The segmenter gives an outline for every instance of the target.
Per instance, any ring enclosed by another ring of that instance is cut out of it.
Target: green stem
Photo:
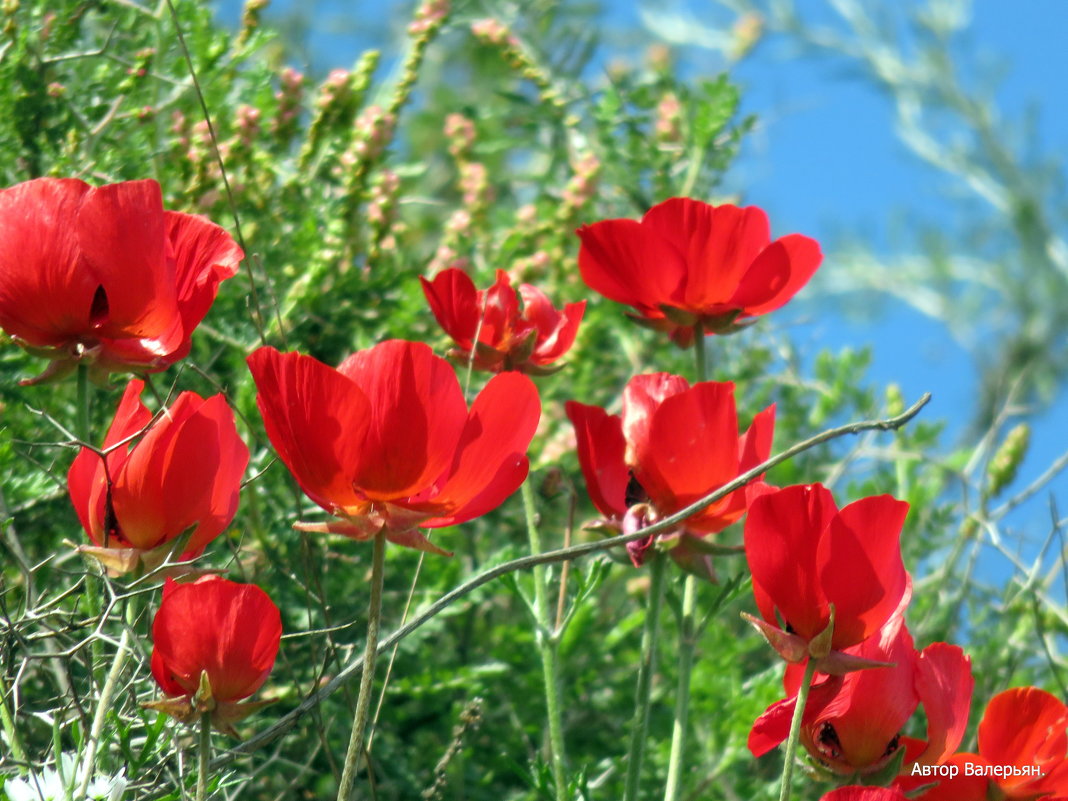
[[[790,730],[787,742],[780,795],[780,801],[789,801],[794,763],[799,739],[803,712],[806,705],[815,669],[814,661],[809,658],[796,700],[794,712],[792,717]]]
[[[537,635],[536,641],[541,656],[545,686],[552,768],[557,801],[567,801],[566,760],[559,687],[559,634],[550,616],[547,567],[543,565],[536,565],[533,570]],[[522,485],[522,497],[531,550],[532,554],[541,554],[542,544],[536,521],[536,511],[531,482],[528,478]]]
[[[76,435],[84,444],[91,444],[90,406],[89,368],[87,364],[82,363],[77,366],[77,386]]]
[[[211,723],[210,714],[205,713],[201,715],[200,724],[198,763],[198,770],[195,801],[207,801],[207,788],[211,754]]]
[[[680,639],[678,657],[678,678],[672,738],[667,780],[664,797],[666,801],[675,801],[679,795],[686,744],[692,670],[697,639],[696,612],[697,580],[695,575],[687,574],[684,584],[683,599],[680,622]],[[705,331],[702,321],[697,321],[694,330],[694,339],[696,378],[698,382],[706,381],[706,352]]]
[[[91,444],[91,432],[90,413],[91,397],[89,379],[89,366],[84,363],[79,363],[77,370],[76,428],[74,433],[83,444]],[[94,569],[90,569],[86,571],[85,584],[85,599],[89,616],[94,619],[100,618],[101,610],[101,592]],[[95,637],[91,642],[90,649],[92,657],[92,671],[95,678],[99,681],[98,671],[103,655],[102,643]]]
[[[357,768],[364,751],[364,738],[373,687],[375,661],[377,650],[383,583],[386,534],[384,530],[375,534],[372,565],[371,594],[369,605],[367,634],[363,669],[355,716],[336,801],[349,801]]]
[[[647,740],[652,680],[656,667],[657,646],[660,628],[660,612],[664,594],[666,567],[666,558],[660,554],[655,553],[648,559],[650,578],[649,595],[641,646],[641,657],[635,701],[635,711],[627,760],[627,771],[624,801],[637,801],[645,744]]]
[[[698,321],[695,325],[694,338],[696,369],[696,381],[701,382],[707,380],[705,330],[702,322]]]
[[[125,628],[96,706],[85,757],[82,763],[82,772],[76,798],[84,798],[95,771],[95,761],[107,714],[111,709],[112,700],[130,647],[130,628]]]
[[[688,573],[685,579],[680,627],[680,638],[678,658],[679,667],[672,740],[669,762],[668,776],[665,791],[665,801],[674,801],[678,798],[686,744],[691,676],[697,637],[696,626],[697,577]]]
[[[7,704],[8,687],[4,675],[0,672],[0,721],[6,734],[14,759],[20,763],[27,763],[26,755],[17,732],[13,718]],[[27,766],[23,764],[19,769],[24,775],[27,771]]]

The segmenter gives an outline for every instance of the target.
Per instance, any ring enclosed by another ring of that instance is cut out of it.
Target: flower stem
[[[814,661],[809,659],[797,696],[785,753],[780,796],[780,801],[789,801],[794,764],[799,738],[804,709],[806,705],[815,669]]]
[[[364,738],[373,687],[375,660],[376,659],[382,596],[386,535],[384,529],[375,534],[372,563],[371,594],[368,613],[368,624],[363,669],[355,716],[336,801],[349,801],[357,768],[364,751]]]
[[[696,376],[696,381],[701,382],[707,380],[705,330],[702,322],[698,321],[695,325],[694,336]]]
[[[11,754],[17,762],[23,763],[27,761],[26,754],[17,732],[13,718],[7,704],[8,687],[5,678],[0,672],[0,722],[7,737],[11,750]],[[26,773],[28,768],[24,765],[20,767],[20,772]]]
[[[90,402],[89,367],[85,364],[79,364],[77,368],[77,392],[76,427],[75,432],[80,441],[86,444],[90,444],[91,431],[90,422]]]
[[[89,366],[80,362],[77,368],[75,434],[82,443],[91,445],[91,433],[90,412],[91,398],[89,380]],[[101,615],[101,590],[94,570],[90,568],[86,571],[85,582],[85,600],[90,617],[96,619]],[[102,644],[98,638],[93,638],[89,648],[92,658],[92,671],[96,680],[100,680],[98,673],[103,654]]]
[[[545,565],[536,565],[533,570],[535,590],[535,609],[537,633],[536,641],[541,656],[545,687],[551,756],[551,764],[557,801],[567,801],[566,758],[561,710],[560,706],[558,632],[550,616],[547,569]],[[532,554],[540,554],[542,550],[541,538],[537,527],[536,512],[532,486],[529,479],[523,483],[521,490],[527,527]]]
[[[678,679],[671,749],[669,759],[668,777],[664,795],[665,801],[675,801],[679,796],[681,776],[686,743],[692,667],[696,645],[696,612],[697,578],[692,574],[687,574],[684,584],[683,598],[680,625],[680,639],[678,657]]]
[[[197,783],[195,801],[207,801],[207,789],[211,752],[211,723],[210,714],[204,712],[200,719],[200,727]]]
[[[692,668],[696,646],[696,610],[697,580],[695,575],[688,573],[684,581],[683,598],[680,621],[680,639],[678,655],[678,676],[671,749],[669,757],[668,774],[664,797],[666,801],[675,801],[679,796],[686,744]],[[694,341],[696,382],[705,382],[707,373],[705,331],[703,323],[699,320],[694,327]]]
[[[96,706],[85,757],[82,763],[82,772],[76,798],[84,798],[95,771],[95,761],[107,714],[111,709],[112,701],[130,646],[130,628],[125,628],[120,641]]]
[[[660,612],[665,588],[666,559],[663,555],[654,553],[648,561],[650,577],[649,595],[641,646],[641,653],[635,702],[635,710],[628,753],[624,801],[637,801],[649,719],[652,677],[655,673],[660,624]]]

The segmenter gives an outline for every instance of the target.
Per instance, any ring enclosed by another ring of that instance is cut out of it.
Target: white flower
[[[78,758],[73,754],[64,752],[60,755],[58,771],[52,767],[46,767],[39,773],[31,773],[24,778],[7,777],[2,787],[8,801],[61,801],[68,796],[67,789],[73,789]],[[127,785],[124,770],[113,777],[97,776],[91,781],[87,789],[87,798],[93,801],[121,801]]]

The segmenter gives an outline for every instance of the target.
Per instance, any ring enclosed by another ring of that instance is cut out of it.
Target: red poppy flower
[[[177,584],[168,579],[163,589],[163,599],[153,621],[152,673],[164,694],[178,699],[145,704],[188,723],[207,713],[218,730],[236,735],[231,726],[267,702],[238,704],[262,686],[271,671],[277,654],[282,630],[279,610],[264,591],[255,585],[240,584],[211,575],[189,584]]]
[[[1051,801],[1068,796],[1068,707],[1055,696],[1036,687],[1023,687],[1003,691],[990,700],[978,728],[978,754],[965,753],[956,755],[951,762],[959,767],[956,775],[942,780],[939,785],[920,796],[923,801],[984,801],[991,797]]]
[[[691,199],[672,198],[649,209],[640,222],[628,219],[607,220],[584,226],[577,231],[581,241],[579,265],[584,280],[590,287],[611,300],[636,308],[642,319],[655,328],[670,332],[673,339],[684,347],[693,342],[695,324],[700,322],[706,333],[730,333],[750,319],[774,310],[788,302],[811,278],[823,258],[817,241],[794,233],[771,242],[766,214],[758,207],[715,206]]]
[[[163,210],[160,186],[150,179],[94,187],[75,179],[40,178],[0,191],[0,326],[33,353],[55,360],[40,380],[62,374],[84,359],[98,370],[160,370],[189,354],[191,333],[209,310],[221,281],[234,275],[244,254],[223,229],[201,217]]]
[[[229,525],[236,512],[241,481],[249,460],[249,452],[236,431],[233,414],[222,394],[205,400],[193,392],[183,392],[155,421],[139,398],[145,385],[141,380],[130,380],[104,441],[107,462],[85,447],[74,460],[68,475],[69,494],[81,524],[95,546],[80,549],[102,562],[112,573],[125,573],[141,565],[151,569],[170,554],[184,561],[200,555],[207,545]]]
[[[520,284],[518,298],[505,271],[497,270],[495,284],[485,291],[477,290],[469,276],[462,269],[450,268],[438,274],[432,282],[421,277],[424,294],[438,322],[458,346],[448,354],[453,360],[466,365],[474,349],[473,366],[488,371],[516,370],[537,375],[554,372],[549,366],[571,349],[585,309],[585,301],[568,304],[559,312],[541,291],[529,284]]]
[[[575,428],[580,463],[593,504],[606,518],[605,525],[618,528],[635,524],[648,524],[679,511],[768,458],[774,429],[774,406],[757,414],[748,430],[739,437],[733,383],[702,382],[690,387],[684,378],[665,373],[632,377],[624,390],[621,415],[609,415],[604,409],[571,401],[566,404],[567,413]],[[675,538],[685,533],[700,536],[722,530],[739,519],[747,508],[747,489],[736,491],[683,522]],[[650,540],[630,548],[632,560],[639,565]],[[686,547],[695,543],[682,542],[685,556]]]
[[[907,797],[903,794],[901,790],[895,787],[886,788],[880,787],[846,786],[834,790],[823,795],[819,801],[908,801]]]
[[[819,484],[788,487],[755,499],[748,513],[744,537],[746,554],[753,579],[754,596],[764,622],[752,620],[788,661],[803,661],[812,640],[829,626],[832,604],[835,612],[831,649],[838,651],[860,643],[878,631],[899,605],[909,581],[901,559],[899,538],[909,505],[888,495],[863,498],[838,511],[831,492]],[[786,629],[779,629],[780,615]]]
[[[335,370],[308,356],[261,347],[247,359],[258,389],[257,400],[269,438],[307,496],[340,520],[323,524],[297,524],[303,530],[334,532],[365,540],[384,528],[390,540],[403,545],[443,553],[429,543],[416,527],[435,528],[464,522],[494,509],[521,485],[529,470],[526,451],[540,418],[540,402],[532,381],[518,372],[493,376],[468,410],[453,368],[422,343],[391,340],[351,355]]]
[[[847,652],[863,660],[889,664],[836,676],[817,673],[802,719],[801,741],[814,760],[833,773],[846,776],[869,775],[880,771],[897,758],[906,766],[940,764],[957,748],[965,732],[973,686],[970,661],[959,647],[937,642],[917,653],[902,618],[903,608],[874,636]],[[804,667],[799,664],[790,664],[784,680],[787,698],[770,706],[756,722],[749,736],[749,749],[758,757],[787,738]],[[900,730],[922,704],[927,720],[927,741],[901,736]]]

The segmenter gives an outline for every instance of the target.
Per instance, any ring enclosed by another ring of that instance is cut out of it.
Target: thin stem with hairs
[[[364,752],[365,733],[373,687],[375,661],[379,646],[378,637],[381,608],[386,540],[386,534],[383,529],[375,535],[373,549],[371,587],[365,655],[362,663],[363,671],[355,716],[336,801],[349,801],[359,761]]]
[[[660,614],[664,593],[667,556],[654,551],[652,557],[648,560],[650,579],[648,605],[646,611],[641,646],[641,653],[635,702],[635,710],[627,759],[627,771],[624,796],[624,801],[638,801],[644,751],[648,730],[652,677],[655,672],[660,625]]]

